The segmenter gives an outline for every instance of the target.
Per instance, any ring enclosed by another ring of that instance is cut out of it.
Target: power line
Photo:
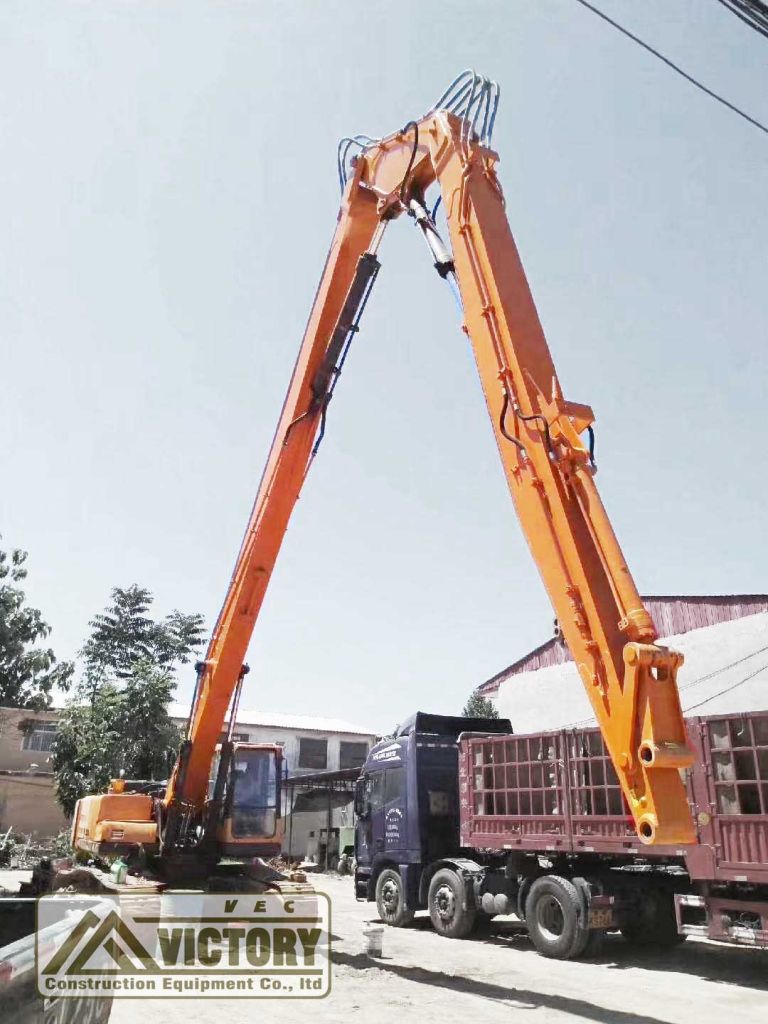
[[[588,9],[663,62],[681,76],[700,90],[726,107],[763,132],[768,135],[768,127],[761,123],[697,80],[645,42],[633,34],[586,0],[577,0],[582,6]]]
[[[685,714],[700,707],[708,703],[714,699],[727,693],[742,685],[756,676],[766,669],[768,669],[768,662],[745,677],[728,687],[684,709]]]
[[[679,686],[681,692],[708,680],[719,674],[744,662],[755,656],[768,650],[768,645],[762,647],[739,659],[712,671],[705,675]]]
[[[760,0],[717,0],[727,9],[751,28],[768,38],[768,5]]]
[[[683,684],[678,686],[680,692],[701,684],[768,650],[768,645],[759,648],[731,662]],[[755,672],[731,686],[686,709],[686,712],[711,700],[715,697],[727,692],[758,674],[765,666],[761,666]],[[596,723],[597,719],[593,716],[589,718],[569,723],[561,727],[565,729],[586,727]]]

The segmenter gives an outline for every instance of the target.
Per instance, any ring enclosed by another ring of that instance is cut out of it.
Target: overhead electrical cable
[[[745,655],[692,680],[678,686],[679,691],[682,692],[707,681],[768,650],[768,645],[765,645]],[[762,666],[754,672],[736,683],[696,704],[685,709],[686,712],[693,709],[734,688],[758,674],[767,666]],[[568,723],[561,727],[565,729],[586,727],[596,724],[596,718],[592,716],[578,721]]]
[[[724,6],[750,27],[768,39],[768,5],[762,0],[717,0]]]
[[[720,691],[684,709],[684,714],[697,709],[710,702],[716,698],[728,693],[755,677],[768,668],[768,662],[745,677],[739,680],[735,683]]]
[[[651,46],[629,31],[602,11],[586,0],[575,0],[580,4],[595,14],[623,34],[656,57],[673,70],[700,90],[726,107],[763,132],[768,135],[768,127],[760,122],[690,75]]]

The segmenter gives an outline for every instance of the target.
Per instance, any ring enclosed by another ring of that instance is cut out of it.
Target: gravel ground
[[[593,962],[555,962],[540,957],[520,931],[504,921],[495,921],[487,933],[466,941],[447,940],[433,933],[426,918],[407,930],[385,929],[382,959],[372,960],[363,953],[363,922],[376,918],[375,906],[354,901],[351,880],[319,876],[316,887],[330,894],[333,910],[333,989],[325,999],[314,1001],[256,999],[252,1001],[150,1000],[115,1002],[111,1024],[214,1024],[271,1024],[361,1022],[417,1022],[440,1019],[441,1024],[464,1024],[468,1021],[542,1024],[587,1021],[606,1024],[753,1024],[768,1020],[768,952],[690,940],[670,953],[650,953],[633,949],[619,937],[609,936],[603,955]]]

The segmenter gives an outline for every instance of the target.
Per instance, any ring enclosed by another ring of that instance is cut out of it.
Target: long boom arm
[[[470,131],[465,117],[437,109],[404,130],[362,149],[346,185],[335,233],[231,583],[198,677],[185,751],[166,794],[166,806],[203,806],[213,753],[241,677],[247,648],[290,517],[324,427],[328,400],[378,267],[376,253],[385,225],[404,211],[416,216],[436,256],[436,269],[458,281],[466,333],[471,341],[502,463],[521,524],[597,717],[641,838],[648,843],[691,843],[696,838],[679,770],[691,763],[676,682],[681,655],[655,645],[656,632],[633,581],[596,488],[590,451],[581,436],[594,422],[591,408],[565,401],[504,210],[504,200],[495,169],[498,156]],[[452,253],[440,253],[440,242],[424,204],[425,191],[437,182],[447,217]]]

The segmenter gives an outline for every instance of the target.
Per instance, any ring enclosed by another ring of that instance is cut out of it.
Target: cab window
[[[404,798],[405,792],[405,768],[401,767],[394,767],[386,770],[385,775],[385,787],[384,800],[386,804],[390,804],[396,801],[400,801]]]
[[[235,755],[232,772],[234,787],[231,805],[233,834],[238,837],[249,836],[270,837],[276,833],[278,786],[275,758],[271,751],[259,750],[238,750]]]
[[[369,775],[367,779],[366,792],[366,799],[371,812],[403,799],[405,790],[405,769],[401,767],[393,767]]]
[[[384,781],[385,771],[374,773],[368,776],[366,782],[366,800],[369,811],[374,812],[382,807],[384,803]]]

